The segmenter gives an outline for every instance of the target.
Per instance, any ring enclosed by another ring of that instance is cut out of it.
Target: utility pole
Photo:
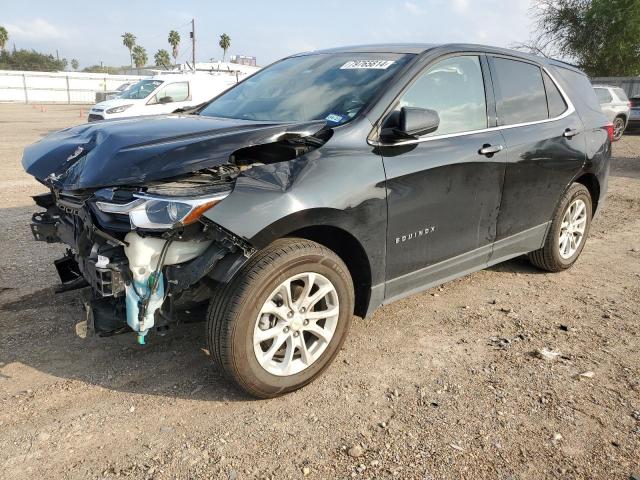
[[[191,33],[192,45],[192,67],[195,72],[196,69],[196,59],[195,46],[196,42],[195,33],[195,22],[193,18],[192,21],[192,29]]]

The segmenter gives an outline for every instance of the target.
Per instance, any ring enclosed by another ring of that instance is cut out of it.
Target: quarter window
[[[546,91],[549,114],[549,118],[554,118],[559,116],[566,111],[567,107],[566,103],[560,92],[555,84],[551,79],[547,73],[543,71],[544,86]]]
[[[501,58],[493,58],[493,68],[497,90],[497,112],[499,125],[510,125],[543,120],[548,118],[547,102],[541,69],[534,65],[524,62]]]
[[[628,102],[628,98],[625,91],[621,88],[613,88],[613,92],[617,95],[618,99],[623,102]]]
[[[486,100],[482,73],[479,56],[459,56],[446,59],[435,64],[427,69],[409,88],[401,97],[398,108],[405,107],[417,107],[435,110],[439,114],[440,124],[436,131],[426,136],[432,136],[478,130],[487,128]]]
[[[612,103],[612,97],[608,90],[603,88],[595,88],[596,95],[600,104]]]

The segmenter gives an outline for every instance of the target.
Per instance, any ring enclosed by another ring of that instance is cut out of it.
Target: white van
[[[219,73],[212,74],[206,73],[186,73],[182,74],[165,74],[144,79],[132,85],[118,97],[98,103],[89,110],[88,122],[99,120],[146,115],[151,115],[172,113],[179,109],[198,105],[209,100],[237,83],[238,79],[235,74]]]

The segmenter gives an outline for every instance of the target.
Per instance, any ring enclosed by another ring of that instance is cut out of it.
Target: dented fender
[[[384,170],[381,157],[362,143],[371,127],[369,121],[363,120],[350,125],[349,129],[338,128],[329,142],[319,148],[293,160],[265,165],[255,165],[237,177],[233,191],[226,199],[204,214],[206,218],[241,238],[257,249],[263,248],[273,241],[303,228],[315,226],[334,227],[349,233],[361,244],[369,260],[374,284],[384,282],[384,257],[386,236],[379,233],[386,231],[386,195]]]

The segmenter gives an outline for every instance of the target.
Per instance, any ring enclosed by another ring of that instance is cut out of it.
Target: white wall
[[[113,90],[126,81],[135,81],[144,77],[133,75],[113,75],[93,73],[71,72],[46,72],[12,71],[0,70],[0,102],[39,103],[76,103],[91,104],[95,103],[95,92]]]

